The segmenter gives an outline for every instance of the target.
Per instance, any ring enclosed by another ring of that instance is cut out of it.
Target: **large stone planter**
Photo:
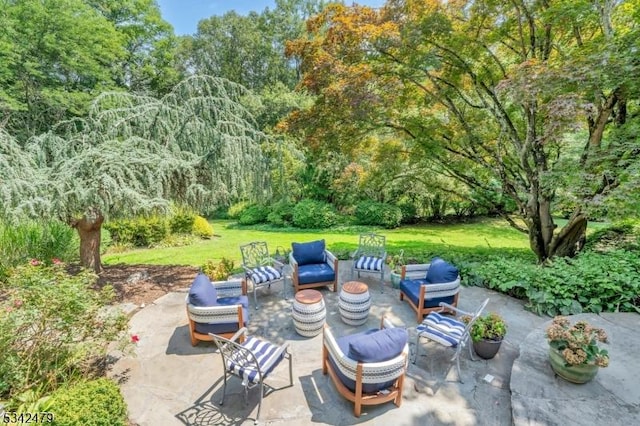
[[[550,347],[549,350],[549,358],[550,364],[554,372],[559,376],[572,383],[580,384],[587,383],[595,377],[599,368],[597,365],[574,365],[566,366],[565,361],[561,353],[557,349]]]
[[[499,341],[483,339],[483,340],[473,342],[473,347],[475,352],[480,358],[487,359],[492,359],[498,352],[502,342],[502,340]]]

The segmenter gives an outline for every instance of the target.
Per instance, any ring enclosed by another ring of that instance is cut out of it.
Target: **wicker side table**
[[[326,317],[326,311],[324,301],[322,295],[319,291],[311,289],[303,290],[296,293],[292,309],[292,315],[295,329],[298,334],[307,337],[312,337],[320,334],[325,323]]]
[[[364,324],[367,320],[371,304],[371,298],[368,290],[368,286],[364,283],[356,281],[349,281],[342,286],[339,298],[339,310],[342,321],[350,325],[356,326]]]

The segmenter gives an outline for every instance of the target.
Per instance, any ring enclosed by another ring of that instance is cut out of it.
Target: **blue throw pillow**
[[[204,307],[213,306],[217,305],[217,292],[215,287],[211,282],[208,276],[203,273],[198,273],[190,288],[188,297],[189,301],[193,306]]]
[[[452,282],[456,280],[459,274],[459,270],[454,266],[448,263],[439,257],[432,258],[432,260],[426,276],[426,281],[431,284]]]
[[[325,239],[304,243],[292,243],[292,253],[294,258],[300,266],[310,264],[317,264],[325,262]]]
[[[356,337],[349,344],[349,352],[348,357],[354,360],[365,363],[378,362],[386,361],[397,356],[403,351],[408,339],[408,335],[406,330],[402,328],[388,328],[369,334]]]

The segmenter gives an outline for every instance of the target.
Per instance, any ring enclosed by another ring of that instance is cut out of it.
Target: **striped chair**
[[[235,376],[241,379],[244,387],[244,396],[245,406],[248,402],[248,390],[258,386],[260,391],[260,396],[257,414],[254,423],[258,424],[262,401],[265,391],[264,381],[283,359],[289,359],[289,387],[293,386],[292,363],[292,356],[288,351],[288,343],[278,346],[258,338],[247,336],[247,329],[242,327],[230,340],[218,335],[210,334],[218,348],[222,358],[224,373],[223,393],[220,405],[224,405],[227,381],[227,376]]]
[[[470,336],[469,332],[473,324],[482,313],[489,301],[487,297],[475,312],[467,312],[442,302],[440,304],[441,312],[445,311],[454,312],[456,317],[445,316],[438,312],[431,312],[417,328],[416,347],[413,362],[415,364],[420,346],[420,339],[425,338],[455,350],[454,354],[450,362],[456,361],[457,372],[459,381],[463,383],[462,377],[460,371],[459,356],[464,346],[468,346],[471,360],[475,360],[471,343],[469,340]]]
[[[354,416],[360,417],[362,405],[375,405],[392,401],[399,407],[402,401],[402,389],[408,361],[409,349],[406,330],[402,328],[395,328],[393,324],[383,317],[380,330],[371,330],[335,339],[330,329],[325,325],[323,336],[322,370],[324,375],[328,373],[339,393],[354,404]]]
[[[355,271],[360,278],[361,272],[379,275],[381,280],[381,290],[384,291],[384,266],[387,256],[385,244],[386,237],[378,234],[370,233],[368,234],[361,234],[359,238],[359,244],[358,248],[351,256],[353,260],[351,276],[353,280]]]
[[[258,309],[256,290],[266,286],[270,288],[271,284],[283,282],[284,293],[286,294],[286,277],[283,271],[284,264],[271,257],[266,242],[258,241],[260,242],[253,242],[240,246],[242,258],[242,266],[245,272],[245,279],[253,284],[253,290],[255,309]]]

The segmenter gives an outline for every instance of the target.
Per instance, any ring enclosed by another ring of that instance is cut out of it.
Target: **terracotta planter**
[[[495,341],[497,340],[490,340],[484,339],[473,343],[473,347],[476,354],[480,357],[484,359],[492,359],[497,353],[503,340]]]
[[[565,361],[560,351],[551,347],[549,349],[549,358],[550,364],[554,372],[559,376],[572,383],[581,384],[588,382],[596,376],[599,368],[597,365],[574,365],[566,366]]]

